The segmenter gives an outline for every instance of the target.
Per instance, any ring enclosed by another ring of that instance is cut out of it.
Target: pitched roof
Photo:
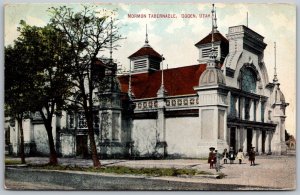
[[[196,91],[192,88],[199,85],[199,80],[200,76],[206,68],[206,64],[199,64],[197,65],[193,65],[184,67],[169,69],[164,70],[164,86],[168,93],[168,96],[184,95],[189,94],[196,94]],[[132,75],[132,90],[134,94],[136,99],[140,99],[147,98],[157,97],[157,92],[160,87],[161,83],[161,70],[157,71],[137,74]],[[127,93],[128,91],[129,75],[118,76],[121,86],[121,91]]]
[[[137,51],[128,57],[129,58],[137,57],[142,56],[148,56],[160,59],[162,59],[161,55],[152,48],[153,47],[147,46],[149,47],[143,47],[141,48]]]
[[[215,33],[214,34],[214,40],[215,42],[219,41],[223,42],[227,44],[229,44],[229,42],[221,33],[217,32]],[[209,34],[197,43],[194,45],[197,46],[201,44],[204,44],[211,43],[212,35],[210,32]]]

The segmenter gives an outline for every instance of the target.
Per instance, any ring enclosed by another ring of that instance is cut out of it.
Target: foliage
[[[42,118],[48,135],[50,152],[50,161],[56,165],[57,161],[52,132],[52,118],[56,111],[59,111],[64,105],[64,99],[69,96],[70,83],[67,72],[70,70],[65,66],[71,61],[67,50],[65,50],[67,44],[64,36],[50,25],[43,27],[39,27],[27,25],[24,21],[21,21],[18,30],[20,32],[20,36],[15,41],[13,46],[10,46],[5,49],[5,66],[6,86],[5,90],[6,94],[5,103],[9,115],[14,116],[13,112],[20,113],[39,112]]]
[[[98,71],[108,70],[112,71],[112,60],[103,59],[103,54],[110,48],[118,46],[112,44],[122,38],[118,33],[118,28],[113,23],[113,19],[110,20],[108,16],[100,15],[95,11],[95,7],[89,6],[83,6],[83,8],[80,12],[76,12],[72,9],[65,6],[62,6],[58,8],[53,7],[49,9],[51,16],[51,25],[55,26],[56,30],[62,33],[66,38],[68,46],[66,49],[72,61],[68,65],[70,71],[69,76],[73,86],[73,98],[69,99],[73,103],[72,107],[78,109],[83,109],[87,124],[91,150],[94,166],[100,167],[100,163],[98,158],[94,135],[93,123],[94,121],[93,117],[95,97],[95,90],[102,82],[104,74]],[[102,55],[102,59],[99,60],[101,53]],[[79,108],[76,108],[77,104]]]
[[[5,159],[5,165],[17,165],[22,164],[20,160],[9,159]]]
[[[65,165],[59,165],[55,166],[47,165],[30,165],[31,168],[43,169],[52,170],[69,170],[74,171],[95,172],[107,173],[126,174],[130,174],[139,175],[141,174],[151,176],[172,176],[187,175],[192,176],[197,174],[198,175],[212,175],[212,173],[204,171],[198,171],[194,169],[188,169],[166,168],[133,168],[122,166],[109,166],[100,168],[88,167],[84,167]]]

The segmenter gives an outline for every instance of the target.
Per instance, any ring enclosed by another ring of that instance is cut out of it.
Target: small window
[[[87,128],[87,123],[86,118],[84,114],[84,112],[79,112],[78,115],[78,128],[81,129]]]
[[[134,61],[134,70],[143,69],[147,68],[147,60],[145,59],[141,60]]]
[[[74,128],[75,121],[74,118],[75,120],[74,115],[73,113],[69,113],[68,116],[68,127],[72,129],[73,128]]]
[[[100,126],[99,122],[100,124],[99,116],[99,112],[95,112],[93,118],[93,126],[95,129],[99,129]]]
[[[211,53],[211,47],[207,48],[203,48],[202,51],[202,58],[208,58]],[[216,53],[218,57],[218,47],[214,47],[214,50]]]

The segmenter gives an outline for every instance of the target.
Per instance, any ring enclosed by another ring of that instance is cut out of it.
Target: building
[[[113,87],[96,92],[95,97],[99,98],[100,103],[96,105],[94,125],[98,152],[103,157],[110,158],[131,157],[140,158],[144,157],[151,158],[165,157],[176,158],[193,158],[206,157],[209,151],[209,147],[216,147],[219,151],[232,146],[236,152],[240,147],[246,154],[253,146],[258,154],[274,154],[278,155],[286,153],[285,134],[285,110],[288,105],[280,89],[276,71],[274,75],[273,81],[269,81],[267,70],[263,60],[265,47],[264,37],[247,27],[243,25],[229,27],[226,38],[217,30],[216,16],[212,10],[213,20],[212,31],[195,45],[199,52],[198,64],[169,69],[163,69],[164,57],[149,45],[147,31],[145,43],[140,49],[129,56],[131,69],[129,74],[118,76],[107,73]],[[88,145],[87,126],[83,112],[71,112],[63,111],[61,115],[53,117],[53,132],[57,150],[62,156],[87,156],[89,152]],[[48,151],[48,145],[46,133],[38,115],[24,121],[24,130],[27,153],[47,155]],[[10,133],[10,142],[13,154],[18,152],[18,128],[16,123],[6,127]]]

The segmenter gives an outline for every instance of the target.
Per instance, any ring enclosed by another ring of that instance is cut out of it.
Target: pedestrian
[[[226,164],[227,164],[228,156],[228,152],[226,148],[225,148],[222,155],[223,155],[223,163]]]
[[[244,155],[241,148],[240,150],[239,148],[239,150],[237,154],[237,159],[239,160],[239,164],[241,164],[243,159],[244,159]]]
[[[218,173],[220,170],[220,162],[222,158],[222,154],[217,152],[219,151],[217,150],[215,150],[215,154],[216,164],[215,168]]]
[[[210,169],[212,169],[214,165],[215,161],[215,153],[214,152],[215,148],[214,147],[210,147],[209,150],[210,150],[208,160],[209,165],[210,163]]]
[[[235,159],[235,153],[232,146],[231,148],[230,146],[229,153],[228,152],[229,156],[230,164],[233,164]]]
[[[250,166],[255,166],[255,153],[254,148],[256,147],[251,147],[250,151],[249,152],[249,156]]]

